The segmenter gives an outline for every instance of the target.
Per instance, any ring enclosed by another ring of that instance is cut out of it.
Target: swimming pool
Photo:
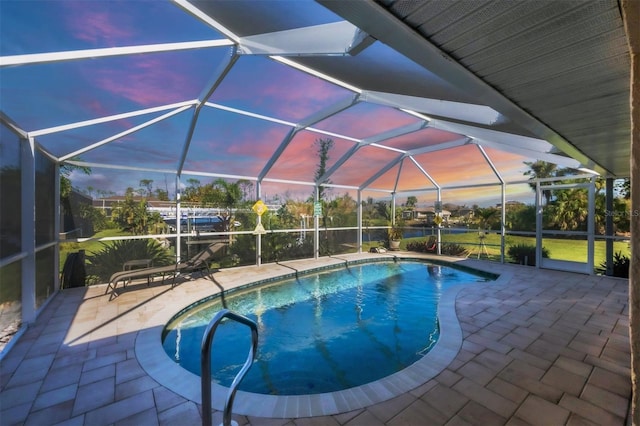
[[[392,374],[412,364],[426,354],[438,339],[439,330],[437,316],[438,299],[443,290],[457,284],[488,280],[487,276],[480,276],[446,266],[414,261],[401,261],[351,265],[340,270],[323,271],[280,282],[253,286],[226,296],[227,308],[256,320],[260,329],[259,357],[239,388],[248,392],[276,395],[302,395],[329,392],[361,385]],[[223,307],[219,298],[196,305],[172,320],[164,331],[163,347],[173,360],[189,371],[199,375],[200,344],[205,327],[216,312]],[[213,343],[212,371],[214,379],[223,385],[228,386],[244,361],[250,342],[249,330],[233,322],[225,322],[219,328]]]

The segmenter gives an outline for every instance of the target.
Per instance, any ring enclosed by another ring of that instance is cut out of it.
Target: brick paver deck
[[[503,275],[498,282],[464,287],[453,296],[451,311],[456,314],[445,320],[455,326],[457,316],[461,337],[456,345],[445,343],[442,351],[452,356],[433,355],[447,362],[435,371],[425,367],[405,374],[416,387],[373,405],[360,401],[361,408],[340,412],[341,402],[329,396],[319,402],[337,413],[311,417],[305,415],[314,407],[283,407],[281,413],[300,413],[290,417],[263,417],[250,414],[260,412],[251,399],[238,394],[233,417],[240,425],[496,425],[625,424],[631,390],[628,327],[628,281],[465,259],[461,263]],[[0,369],[0,425],[37,425],[174,425],[202,424],[199,388],[193,389],[193,383],[163,368],[154,368],[157,354],[145,352],[156,331],[181,308],[213,291],[292,271],[278,264],[219,271],[214,276],[216,283],[203,278],[183,282],[173,289],[167,284],[131,286],[110,303],[103,286],[65,290],[52,299],[37,320],[2,359]],[[315,261],[287,262],[297,269],[377,255],[362,254]],[[221,412],[214,411],[214,424],[221,424]],[[353,398],[363,398],[367,392],[353,393]],[[214,401],[224,398],[214,392]]]

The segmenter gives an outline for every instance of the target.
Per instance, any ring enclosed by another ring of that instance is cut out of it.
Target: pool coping
[[[466,285],[495,285],[508,280],[511,274],[503,271],[496,280],[487,282],[462,283],[449,288],[442,294],[438,306],[438,316],[440,327],[440,337],[434,346],[425,356],[406,368],[384,378],[362,385],[339,391],[318,394],[275,396],[238,391],[234,400],[233,413],[242,415],[271,418],[309,417],[339,414],[359,409],[394,398],[421,386],[439,374],[454,360],[462,345],[462,330],[456,313],[455,302],[458,294]],[[181,396],[196,403],[201,404],[201,381],[200,377],[184,369],[175,363],[165,352],[161,342],[164,327],[176,314],[163,309],[154,315],[152,323],[157,325],[139,331],[135,343],[135,355],[143,369],[157,382]],[[228,388],[212,382],[212,409],[223,410]],[[428,257],[393,255],[396,259],[431,261]],[[362,258],[352,263],[363,263]],[[381,255],[370,258],[380,260]],[[315,268],[303,268],[307,271]],[[491,272],[477,268],[482,272]],[[334,267],[340,264],[335,262]]]

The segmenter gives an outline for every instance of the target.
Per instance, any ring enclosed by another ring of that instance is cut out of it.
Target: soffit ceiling
[[[612,176],[629,175],[629,59],[617,2],[546,2],[476,1],[472,2],[270,1],[177,1],[172,2],[175,28],[164,26],[153,40],[119,46],[93,46],[45,52],[20,48],[0,60],[3,81],[20,83],[20,97],[5,83],[0,119],[21,134],[35,139],[55,159],[72,162],[80,156],[86,165],[155,172],[279,182],[313,183],[316,158],[306,147],[320,136],[335,139],[335,150],[326,174],[318,181],[340,187],[396,191],[438,187],[438,182],[454,186],[467,185],[475,170],[486,175],[470,182],[499,181],[502,164],[521,165],[523,160],[541,159],[572,168],[583,167]],[[96,100],[92,108],[76,108],[71,92],[90,99],[97,85],[90,79],[113,79],[126,76],[110,93],[115,97],[108,102]],[[52,98],[66,100],[56,117],[19,112],[18,103],[53,102]],[[78,67],[85,85],[66,92],[59,85],[64,75],[71,79]],[[124,70],[148,67],[145,57],[153,58],[155,67],[132,79]],[[198,37],[185,40],[179,26],[198,27]],[[457,180],[436,170],[465,168]],[[34,68],[46,71],[30,81],[22,71]],[[240,134],[254,143],[246,146],[234,142]],[[500,153],[511,155],[491,170]],[[176,81],[163,66],[183,76]],[[147,75],[159,80],[152,90]],[[279,108],[267,107],[267,100],[275,100]],[[59,2],[72,10],[74,2]],[[135,13],[126,13],[135,22]]]

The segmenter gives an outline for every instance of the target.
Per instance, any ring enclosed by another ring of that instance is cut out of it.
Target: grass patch
[[[91,252],[97,252],[101,250],[103,246],[101,242],[97,241],[89,241],[81,243],[71,242],[60,242],[60,256],[59,263],[61,272],[68,254],[72,252],[76,252],[83,249],[88,254]],[[116,229],[106,229],[95,234],[90,238],[96,238],[94,239],[109,237],[125,236],[132,235],[127,233],[123,234],[123,231]]]
[[[562,239],[554,238],[543,238],[543,245],[549,252],[549,258],[552,259],[582,262],[586,262],[587,256],[587,240],[581,240]],[[477,232],[473,232],[456,234],[447,234],[442,232],[442,242],[451,242],[463,245],[470,252],[469,257],[476,258],[478,254],[480,240],[479,240]],[[487,251],[491,260],[500,260],[500,235],[495,233],[490,233],[486,235],[484,240]],[[523,244],[536,245],[536,237],[506,235],[505,242],[506,249],[512,245]],[[594,245],[594,265],[598,265],[606,260],[606,250],[605,241],[597,240]],[[614,244],[614,253],[619,251],[623,254],[630,256],[630,250],[628,242],[616,241]],[[404,239],[405,247],[407,241],[419,240],[425,237]],[[480,258],[488,258],[483,251]]]

